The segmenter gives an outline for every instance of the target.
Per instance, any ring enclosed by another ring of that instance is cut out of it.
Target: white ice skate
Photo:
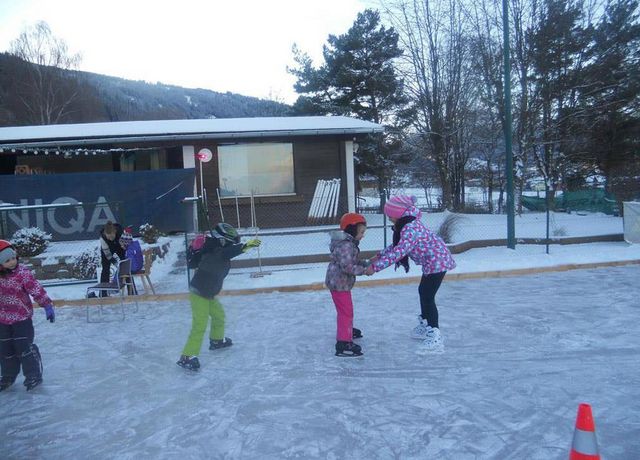
[[[411,338],[419,340],[425,340],[427,337],[427,332],[430,328],[427,321],[420,316],[418,316],[419,324],[411,331],[410,336]]]
[[[416,351],[417,354],[421,355],[437,353],[444,353],[444,341],[439,329],[440,328],[436,328],[428,327],[426,337],[423,341],[418,347]]]

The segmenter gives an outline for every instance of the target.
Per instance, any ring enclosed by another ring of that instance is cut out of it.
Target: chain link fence
[[[100,271],[99,246],[99,233],[106,220],[100,206],[111,209],[113,220],[127,226],[127,213],[120,203],[79,203],[62,205],[0,206],[0,238],[11,240],[19,229],[36,228],[53,234],[44,251],[32,257],[22,256],[22,261],[30,265],[45,284],[91,282],[96,279],[96,268]],[[338,228],[337,221],[342,210],[333,222],[316,222],[303,226],[290,226],[282,206],[256,203],[254,213],[237,214],[233,205],[223,209],[225,221],[239,228],[240,235],[245,239],[256,237],[262,240],[260,248],[241,255],[233,261],[233,267],[255,267],[301,263],[327,262],[331,233]],[[597,212],[567,211],[527,211],[515,216],[517,245],[556,243],[573,243],[603,240],[622,240],[623,222],[621,217]],[[418,206],[423,212],[422,220],[430,228],[442,234],[454,253],[477,247],[506,245],[507,218],[505,214],[476,213],[476,207],[472,213],[453,213],[432,208],[433,200],[414,188],[391,192],[414,194],[418,197]],[[369,228],[359,246],[365,257],[372,255],[392,242],[393,233],[390,221],[381,213],[379,196],[360,196],[357,211],[365,214]],[[183,253],[196,232],[195,226],[184,222],[184,231],[175,233],[178,238],[170,238],[172,248],[160,248],[157,243],[140,241],[144,248],[154,248],[159,257],[169,250]],[[220,216],[212,212],[208,223],[201,212],[193,211],[199,215],[200,231],[206,231],[220,221]],[[73,239],[71,229],[81,229],[83,238]],[[183,257],[179,257],[179,269],[187,270]],[[133,228],[134,236],[140,238],[139,229]]]

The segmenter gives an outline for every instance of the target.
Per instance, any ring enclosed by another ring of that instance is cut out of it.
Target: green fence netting
[[[601,189],[587,189],[562,193],[560,196],[556,196],[551,207],[556,210],[577,211],[600,212],[609,215],[619,215],[619,207],[615,198]],[[532,211],[544,211],[546,208],[546,201],[544,197],[540,197],[522,196],[522,203],[524,207]]]

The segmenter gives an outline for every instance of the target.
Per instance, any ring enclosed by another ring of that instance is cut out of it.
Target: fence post
[[[386,189],[382,189],[380,193],[380,210],[383,216],[383,236],[384,246],[386,249],[387,245],[387,234],[386,230],[387,226],[387,218],[385,213],[384,212],[384,207],[386,203],[387,193],[388,193]]]

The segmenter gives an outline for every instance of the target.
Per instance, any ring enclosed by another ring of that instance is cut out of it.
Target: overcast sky
[[[329,34],[339,35],[345,33],[355,21],[357,14],[372,3],[365,0],[325,0],[319,1],[297,0],[126,0],[0,0],[0,51],[8,51],[12,40],[26,27],[40,20],[48,22],[55,36],[66,41],[71,52],[80,52],[83,57],[80,70],[137,80],[159,82],[192,88],[199,87],[221,92],[227,91],[255,97],[277,99],[291,104],[297,97],[293,89],[294,78],[286,72],[286,67],[294,64],[291,50],[293,43],[313,57],[315,63],[321,62],[321,52]]]

